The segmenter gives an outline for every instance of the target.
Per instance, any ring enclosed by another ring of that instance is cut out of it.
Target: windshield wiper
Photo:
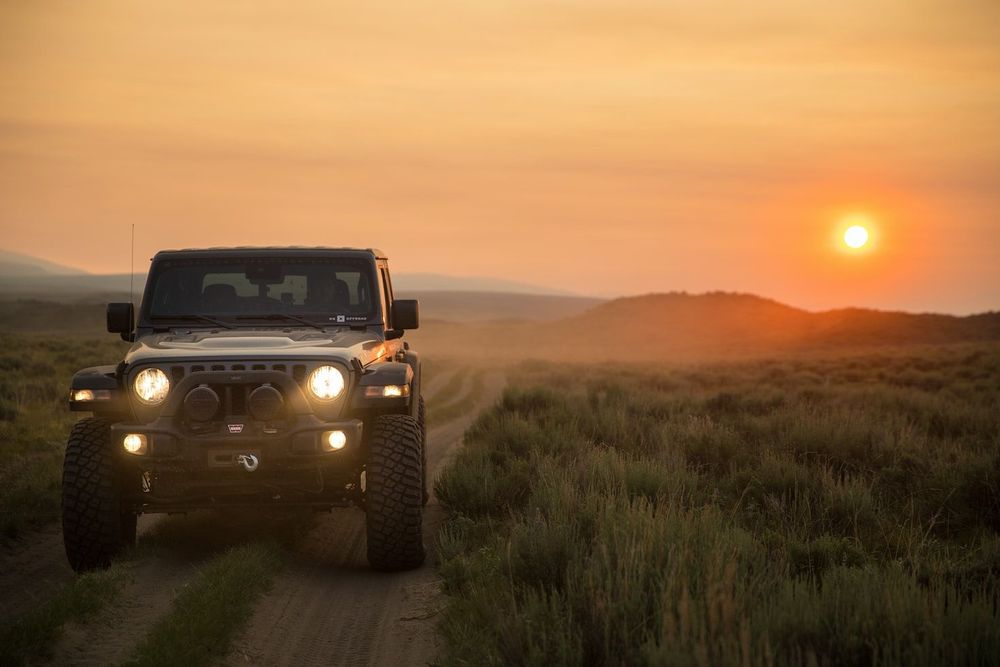
[[[180,315],[170,315],[152,316],[150,319],[154,321],[177,320],[182,321],[198,321],[212,324],[224,328],[229,329],[233,328],[232,324],[227,323],[223,321],[202,315],[196,314],[182,314]]]
[[[270,314],[238,316],[234,319],[241,320],[288,320],[297,322],[307,326],[315,328],[321,331],[325,331],[325,327],[322,325],[302,317],[290,314],[282,313],[272,313]]]

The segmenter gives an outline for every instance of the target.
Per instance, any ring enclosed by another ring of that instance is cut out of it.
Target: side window
[[[387,271],[384,265],[380,263],[379,268],[380,273],[383,311],[385,315],[385,323],[387,329],[392,328],[391,319],[391,314],[392,296]]]
[[[391,304],[394,299],[393,287],[392,285],[391,276],[387,266],[384,266],[382,270],[383,275],[383,279],[388,291],[388,299]]]

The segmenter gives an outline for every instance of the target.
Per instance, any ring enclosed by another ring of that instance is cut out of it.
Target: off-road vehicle
[[[78,572],[107,566],[120,549],[135,542],[137,517],[141,513],[174,513],[208,508],[293,506],[326,509],[354,504],[366,511],[368,561],[377,570],[417,568],[423,561],[422,507],[427,501],[424,407],[420,392],[421,368],[418,356],[402,339],[405,331],[419,326],[417,301],[394,299],[386,255],[374,249],[308,248],[230,248],[164,251],[154,256],[136,320],[132,303],[111,303],[107,309],[107,329],[133,344],[118,365],[83,369],[72,378],[70,409],[94,414],[73,426],[66,449],[62,485],[63,536],[69,562]]]

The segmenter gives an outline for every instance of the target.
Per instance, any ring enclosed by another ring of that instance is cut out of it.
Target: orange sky
[[[0,247],[100,272],[126,271],[128,226],[135,222],[138,254],[145,258],[161,247],[262,244],[378,245],[389,253],[396,270],[499,276],[590,294],[613,295],[684,289],[751,291],[809,308],[857,305],[965,313],[1000,307],[1000,2],[924,0],[699,2],[623,1],[299,2],[51,2],[3,0],[0,11]],[[864,210],[876,219],[873,248],[865,254],[843,253],[831,242],[840,215]]]

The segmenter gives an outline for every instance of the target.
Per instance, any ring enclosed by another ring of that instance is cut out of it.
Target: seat
[[[340,279],[333,279],[333,308],[336,310],[344,309],[350,304],[350,294],[348,286],[346,282]]]
[[[340,279],[335,278],[318,284],[318,286],[306,300],[306,305],[316,309],[321,312],[328,312],[343,311],[347,309],[350,303],[350,295],[349,288],[346,282]]]
[[[234,286],[226,284],[212,284],[204,287],[202,294],[202,309],[207,312],[224,311],[231,312],[236,310],[238,305],[238,298],[236,290]]]

